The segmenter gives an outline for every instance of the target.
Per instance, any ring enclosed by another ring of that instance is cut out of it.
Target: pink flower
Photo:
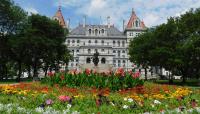
[[[52,72],[48,72],[48,74],[47,72],[48,76],[52,77],[53,75],[54,77],[54,73]]]
[[[49,99],[48,100],[47,99],[45,103],[47,104],[45,105],[49,105],[53,104],[53,100]]]
[[[140,72],[137,72],[131,75],[133,76],[131,77],[135,78],[139,78],[140,74]]]
[[[71,98],[68,96],[61,95],[60,97],[59,95],[59,99],[61,102],[65,102],[70,100]]]
[[[61,81],[62,80],[66,79],[65,78],[63,74],[60,76]]]
[[[120,76],[125,76],[125,72],[123,68],[118,68],[115,73],[115,75]]]
[[[86,75],[90,75],[91,71],[90,69],[85,69],[85,71]]]
[[[193,108],[197,107],[197,103],[195,99],[194,98],[191,102],[191,104]]]

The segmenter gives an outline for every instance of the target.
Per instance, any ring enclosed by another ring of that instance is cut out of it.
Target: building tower
[[[133,8],[132,11],[131,16],[125,29],[124,32],[127,37],[128,43],[129,43],[131,39],[135,37],[144,32],[145,32],[146,28],[147,29],[143,21],[140,20],[137,16]]]
[[[61,6],[59,6],[58,10],[54,16],[53,15],[53,19],[58,21],[60,25],[64,28],[67,28],[68,27],[65,22],[64,18],[61,11]]]

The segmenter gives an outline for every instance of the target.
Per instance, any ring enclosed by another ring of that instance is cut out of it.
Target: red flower
[[[86,75],[90,75],[91,74],[91,70],[89,69],[85,69],[85,71]]]
[[[133,74],[132,77],[135,78],[139,78],[140,74],[140,72],[137,72]]]
[[[61,95],[61,96],[58,97],[58,98],[61,102],[65,102],[70,100],[71,98],[68,96]]]
[[[48,74],[47,72],[48,76],[52,77],[53,75],[54,77],[54,73],[52,72],[48,72]]]
[[[193,108],[197,107],[197,103],[195,99],[194,98],[191,102],[191,104]]]
[[[60,76],[61,80],[64,80],[65,78],[63,74]]]

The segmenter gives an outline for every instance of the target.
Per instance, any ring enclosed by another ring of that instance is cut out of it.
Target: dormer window
[[[98,34],[98,30],[96,28],[95,30],[95,35],[97,35]]]
[[[102,28],[101,33],[104,34],[104,29],[103,30]]]
[[[135,26],[138,27],[139,27],[139,21],[137,19],[135,22]]]
[[[91,35],[92,31],[93,30],[89,29],[89,35]]]

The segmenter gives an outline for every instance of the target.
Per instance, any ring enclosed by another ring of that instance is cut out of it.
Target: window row
[[[116,51],[117,50],[113,50],[113,53],[117,53],[115,52],[120,53],[121,51],[120,50]],[[125,50],[122,50],[122,53],[125,53]]]
[[[120,62],[125,63],[126,63],[126,60],[113,60],[113,63],[117,63],[115,62],[122,63]]]
[[[69,45],[72,41],[72,43],[78,42],[76,43],[80,43],[80,40],[71,40],[73,41],[67,40],[67,42]]]
[[[117,64],[113,64],[114,67],[125,67],[127,65],[119,63]]]
[[[88,31],[89,35],[94,34],[97,36],[99,34],[104,34],[105,32],[105,30],[103,29],[93,29],[95,30],[89,29]]]
[[[92,58],[88,57],[87,56],[86,63],[88,64],[92,63]],[[101,64],[106,64],[106,59],[105,58],[101,58],[100,60]]]

